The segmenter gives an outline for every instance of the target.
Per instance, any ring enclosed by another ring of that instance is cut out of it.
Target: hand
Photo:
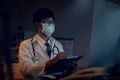
[[[65,52],[59,52],[54,59],[55,63],[62,59],[68,58],[67,57],[67,53]]]
[[[75,70],[77,66],[77,62],[72,62],[68,63],[67,67],[64,72],[64,76],[65,74],[66,76],[72,74],[74,70]]]
[[[59,52],[55,58],[59,61],[59,60],[67,58],[67,53],[65,52]]]
[[[77,66],[77,62],[74,61],[68,64],[68,68],[71,70],[75,70]]]
[[[53,65],[60,60],[63,59],[67,58],[67,53],[65,52],[59,52],[56,56],[56,57],[52,59],[47,61],[46,64],[46,69]]]

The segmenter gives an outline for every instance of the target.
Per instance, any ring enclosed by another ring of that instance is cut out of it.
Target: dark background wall
[[[73,38],[74,40],[74,50],[73,55],[80,55],[84,54],[86,56],[79,62],[79,66],[83,67],[88,66],[112,66],[115,64],[120,63],[119,61],[120,53],[120,42],[119,38],[120,34],[120,26],[119,28],[120,22],[119,24],[120,15],[119,17],[120,11],[120,6],[117,5],[113,3],[108,0],[43,0],[16,0],[18,1],[13,0],[7,2],[7,9],[9,17],[9,21],[8,23],[10,28],[10,32],[13,33],[17,32],[17,28],[20,26],[22,26],[23,27],[25,32],[30,32],[28,33],[34,34],[35,33],[35,29],[32,20],[32,16],[35,11],[39,8],[43,8],[43,7],[52,9],[55,13],[57,25],[56,23],[56,30],[54,35],[52,36],[56,37],[69,38]],[[6,23],[2,24],[3,19],[1,18],[0,25],[0,31],[2,37],[1,38],[0,36],[1,40],[4,35],[2,35],[4,27],[3,25]],[[0,11],[2,11],[2,9],[4,8],[0,7]]]
[[[25,2],[13,3],[10,7],[10,14],[11,32],[15,32],[17,31],[17,27],[22,26],[26,32],[31,31],[29,32],[33,33],[35,32],[35,28],[34,28],[32,20],[32,16],[35,11],[40,8],[48,8],[52,9],[55,13],[56,19],[56,30],[54,35],[52,36],[56,37],[69,38],[73,38],[74,40],[74,50],[73,55],[80,55],[84,54],[85,55],[85,59],[84,57],[80,62],[80,65],[83,66],[88,66],[89,51],[90,43],[90,39],[92,23],[93,9],[93,0],[43,0],[33,0]]]

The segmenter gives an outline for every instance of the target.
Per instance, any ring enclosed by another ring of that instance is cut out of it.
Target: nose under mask
[[[42,31],[45,35],[50,36],[54,33],[55,29],[55,25],[53,24],[49,24],[43,23],[43,26]]]

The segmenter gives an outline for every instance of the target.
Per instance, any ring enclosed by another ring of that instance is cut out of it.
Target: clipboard
[[[73,62],[77,62],[78,61],[84,57],[84,55],[80,55],[82,56],[77,56],[67,57],[69,58],[59,60],[59,61],[45,71],[47,72],[45,73],[49,74],[57,72],[63,72],[66,68],[67,70],[68,65]]]

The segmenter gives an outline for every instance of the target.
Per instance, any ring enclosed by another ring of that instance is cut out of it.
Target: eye
[[[55,22],[53,21],[45,20],[45,23],[50,24],[55,24]]]

